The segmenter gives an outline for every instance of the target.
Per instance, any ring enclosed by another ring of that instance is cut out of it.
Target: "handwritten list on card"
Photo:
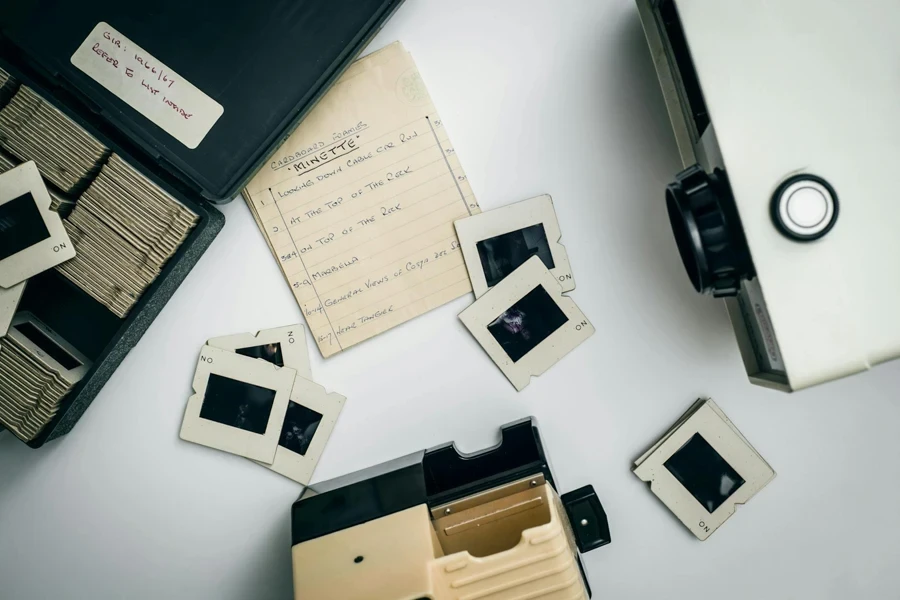
[[[481,211],[448,136],[410,55],[397,43],[355,62],[245,189],[244,195],[297,300],[323,356],[327,357],[472,291],[452,222]]]

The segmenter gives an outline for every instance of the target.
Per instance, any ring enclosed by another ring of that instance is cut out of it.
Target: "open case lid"
[[[17,67],[30,70],[76,98],[169,173],[214,203],[232,198],[382,26],[404,0],[280,0],[266,3],[200,0],[150,0],[144,3],[98,0],[86,3],[67,0],[18,0],[0,3],[0,52]],[[121,46],[131,43],[175,74],[222,107],[222,112],[193,150],[75,66],[71,59],[100,23],[106,23],[126,39]]]

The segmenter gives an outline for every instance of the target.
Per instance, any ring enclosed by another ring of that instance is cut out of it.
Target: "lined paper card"
[[[244,190],[244,196],[296,298],[322,355],[327,357],[472,291],[452,222],[481,211],[448,136],[409,53],[397,42],[354,63]]]

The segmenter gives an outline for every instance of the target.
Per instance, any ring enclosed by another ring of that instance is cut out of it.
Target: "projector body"
[[[895,0],[868,0],[864,2],[821,2],[817,0],[636,0],[685,169],[667,191],[669,213],[685,266],[697,289],[725,299],[748,375],[754,383],[791,392],[855,373],[900,356],[900,200],[891,177],[900,164],[900,4]]]

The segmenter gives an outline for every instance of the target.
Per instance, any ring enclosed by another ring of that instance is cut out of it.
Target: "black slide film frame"
[[[201,418],[261,435],[265,434],[276,394],[274,390],[226,377],[212,372],[209,378],[199,414]]]
[[[732,467],[699,433],[695,433],[683,446],[669,457],[664,463],[665,468],[675,477],[708,512],[712,513],[746,482]]]
[[[527,227],[482,240],[478,241],[476,245],[482,268],[488,287],[494,286],[533,256],[538,256],[549,270],[556,267],[553,259],[545,229],[541,222]]]
[[[277,343],[266,344],[235,349],[235,353],[244,356],[251,358],[261,359],[280,367],[284,367],[284,360],[282,352],[281,343]]]
[[[567,317],[542,285],[538,285],[522,297],[487,326],[488,330],[504,351],[514,363],[522,358],[568,321]]]
[[[0,206],[0,260],[4,260],[40,242],[50,238],[50,233],[44,221],[42,214],[30,192],[27,192],[1,205]]]
[[[297,454],[305,456],[308,449],[323,418],[321,413],[290,400],[279,440],[279,445]]]

